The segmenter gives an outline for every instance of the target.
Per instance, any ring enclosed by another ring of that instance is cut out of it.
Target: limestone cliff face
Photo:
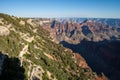
[[[4,14],[0,14],[0,27],[2,26],[4,26],[4,28],[8,31],[4,31],[0,28],[1,31],[1,32],[6,34],[9,30],[9,34],[0,36],[0,51],[4,54],[8,55],[8,58],[6,59],[3,67],[4,68],[3,71],[1,65],[2,67],[3,60],[4,59],[0,58],[1,63],[0,68],[2,70],[0,78],[2,80],[9,80],[7,79],[16,80],[25,80],[23,79],[30,80],[96,80],[97,76],[87,65],[83,58],[79,55],[74,53],[68,49],[67,49],[61,45],[55,43],[53,39],[49,36],[49,32],[42,28],[40,25],[31,22],[35,22],[30,20],[32,20],[33,19],[19,18],[15,17]],[[48,25],[49,22],[47,21],[42,24]],[[7,70],[9,72],[6,72],[6,68]],[[10,75],[6,74],[9,73]],[[20,71],[15,71],[18,70]]]
[[[4,36],[9,35],[9,31],[8,28],[4,27],[5,26],[0,26],[0,36],[2,36],[6,35]]]

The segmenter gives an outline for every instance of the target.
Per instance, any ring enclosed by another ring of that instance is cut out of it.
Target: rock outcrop
[[[0,26],[0,36],[5,36],[9,35],[10,32],[9,29],[3,26]]]

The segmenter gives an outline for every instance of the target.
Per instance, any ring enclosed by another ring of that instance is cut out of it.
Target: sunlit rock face
[[[70,43],[76,44],[81,42],[81,40],[86,39],[90,41],[94,41],[96,42],[106,40],[116,40],[120,39],[120,32],[119,27],[120,29],[120,23],[117,21],[120,21],[120,19],[96,19],[98,18],[92,19],[94,18],[89,19],[85,18],[87,19],[82,18],[78,19],[80,18],[73,19],[69,18],[71,19],[52,19],[54,20],[48,23],[43,25],[43,28],[49,31],[51,36],[56,42],[65,41],[69,42]],[[114,24],[111,24],[110,22],[113,21],[112,23]]]
[[[10,31],[9,33],[9,29],[3,26],[0,26],[0,36],[5,36],[9,35]]]

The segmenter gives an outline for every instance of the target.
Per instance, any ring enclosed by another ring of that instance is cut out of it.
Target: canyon
[[[73,52],[78,53],[84,58],[91,69],[99,75],[103,74],[109,78],[107,79],[114,80],[118,80],[120,79],[119,74],[120,76],[120,67],[119,69],[120,63],[120,49],[119,51],[120,45],[120,19],[114,19],[90,18],[56,18],[52,20],[51,19],[49,23],[42,25],[44,29],[48,30],[50,32],[50,36],[54,39],[55,42],[62,45],[67,48],[71,49]]]

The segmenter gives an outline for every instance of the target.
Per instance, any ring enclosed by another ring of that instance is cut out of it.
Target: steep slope
[[[23,74],[25,75],[25,79],[28,80],[94,80],[99,79],[96,75],[96,74],[92,72],[92,71],[87,65],[84,59],[79,56],[76,56],[79,54],[75,53],[72,53],[72,51],[61,46],[53,42],[49,35],[49,33],[40,26],[37,25],[33,23],[31,19],[18,18],[13,16],[11,16],[4,14],[0,14],[0,50],[2,54],[6,55],[11,58],[15,58],[14,57],[20,60],[20,66],[24,68],[25,72]],[[2,74],[6,71],[2,68],[4,68],[4,66],[0,66],[2,70],[0,70],[1,72],[0,76],[1,80],[9,80],[9,77],[13,78],[11,79],[13,80],[22,80],[22,78],[19,78],[20,76],[15,77],[15,79],[14,78],[14,72],[9,73],[13,75],[7,75],[8,77],[3,77]],[[15,63],[13,61],[9,62],[9,59],[7,62],[8,63]],[[15,64],[9,64],[7,65],[10,66]],[[10,70],[15,70],[13,69],[7,69]],[[6,61],[2,61],[2,62],[6,62]]]
[[[111,80],[118,80],[120,79],[119,74],[120,76],[120,71],[119,67],[120,61],[120,49],[119,51],[120,43],[120,22],[119,24],[120,19],[83,19],[79,20],[78,18],[71,19],[72,18],[68,19],[54,19],[47,24],[45,24],[44,23],[43,28],[49,31],[51,36],[54,40],[54,41],[58,43],[63,44],[63,46],[69,48],[73,50],[73,52],[76,52],[82,55],[88,64],[92,69],[94,71],[98,73],[99,74],[103,73]],[[82,20],[84,21],[81,21]]]

